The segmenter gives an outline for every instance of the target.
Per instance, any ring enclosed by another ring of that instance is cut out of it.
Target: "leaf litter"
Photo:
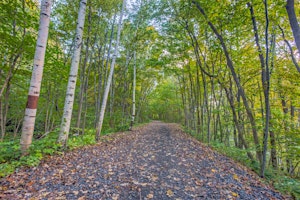
[[[42,161],[38,167],[32,168],[23,168],[11,175],[0,180],[0,199],[110,199],[114,200],[123,199],[229,199],[284,199],[289,198],[282,195],[271,187],[262,183],[257,175],[245,167],[224,156],[217,153],[183,132],[178,125],[158,122],[153,122],[147,125],[137,128],[130,132],[115,134],[95,145],[68,152],[63,155],[53,156]]]

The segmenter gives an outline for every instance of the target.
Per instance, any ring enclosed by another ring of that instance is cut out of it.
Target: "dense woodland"
[[[153,0],[113,0],[109,1],[91,0],[72,1],[68,0],[45,0],[41,2],[34,0],[1,0],[0,5],[0,52],[1,58],[0,77],[0,126],[2,144],[21,141],[21,149],[25,155],[32,141],[37,140],[53,132],[58,137],[57,142],[67,147],[68,135],[82,135],[92,133],[98,141],[101,132],[127,130],[134,124],[157,120],[182,124],[188,132],[207,144],[220,143],[242,149],[250,161],[258,163],[262,178],[266,167],[280,170],[294,177],[300,177],[300,54],[300,30],[299,26],[300,2],[291,0],[214,0],[210,1],[198,0]],[[41,57],[42,48],[45,48],[45,60]],[[43,17],[50,25],[41,24]],[[39,99],[36,107],[32,101]]]

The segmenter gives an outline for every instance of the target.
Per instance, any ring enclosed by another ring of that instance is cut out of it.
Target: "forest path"
[[[93,146],[83,148],[67,153],[63,156],[54,156],[44,160],[37,168],[24,169],[0,181],[0,199],[110,199],[156,199],[160,200],[169,199],[285,199],[282,195],[259,181],[258,176],[230,159],[217,153],[181,131],[177,125],[158,122],[153,122],[131,132],[116,134],[106,138],[106,141]]]

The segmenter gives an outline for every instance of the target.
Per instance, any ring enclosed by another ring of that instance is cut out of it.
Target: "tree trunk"
[[[207,23],[213,31],[221,44],[221,46],[224,52],[226,59],[228,68],[230,69],[232,75],[238,89],[239,93],[240,93],[243,100],[244,105],[251,125],[253,137],[256,148],[256,155],[259,161],[262,162],[262,153],[257,131],[256,124],[252,111],[250,107],[243,87],[239,80],[235,70],[234,65],[229,54],[228,50],[223,38],[219,33],[216,28],[208,18],[206,14],[202,8],[199,3],[194,0],[192,0],[192,3],[196,5],[197,8],[200,12],[205,18],[207,22]]]
[[[237,131],[238,132],[239,142],[236,142],[235,140],[235,144],[237,144],[239,148],[241,148],[243,147],[239,145],[239,143],[245,146],[245,149],[248,150],[248,145],[247,144],[244,138],[244,134],[243,129],[238,119],[238,115],[237,115],[234,103],[234,96],[232,92],[232,89],[229,89],[223,86],[224,90],[225,90],[226,96],[230,105],[230,106],[232,113],[233,120]],[[247,156],[252,160],[254,160],[253,155],[248,151],[247,152]]]
[[[78,16],[76,31],[75,45],[71,64],[71,68],[69,76],[67,89],[64,107],[64,111],[61,124],[61,128],[58,140],[58,142],[66,146],[67,144],[68,137],[69,133],[71,120],[74,101],[75,91],[78,72],[78,68],[80,60],[80,55],[82,43],[83,30],[84,28],[85,15],[87,0],[81,0],[80,2],[80,6]]]
[[[96,134],[96,141],[99,141],[104,118],[104,115],[106,107],[108,95],[113,76],[114,70],[114,66],[115,64],[118,51],[118,47],[119,45],[121,32],[122,24],[123,13],[126,5],[126,0],[123,0],[123,3],[121,12],[119,20],[118,27],[117,39],[114,53],[109,75],[106,85],[103,97],[103,99],[100,113],[99,120],[99,121],[97,125]]]
[[[84,58],[82,70],[80,72],[80,88],[78,105],[77,122],[76,121],[77,134],[80,134],[80,130],[81,118],[83,106],[84,96],[86,93],[85,87],[85,83],[87,78],[86,76],[86,72],[87,64],[89,56],[90,35],[91,29],[91,6],[89,6],[88,19],[88,30],[86,42],[85,47],[85,56]],[[88,66],[89,68],[91,67],[89,66]]]
[[[101,111],[101,100],[100,98],[102,91],[99,90],[102,89],[102,78],[103,80],[103,85],[107,84],[107,78],[108,64],[110,59],[110,55],[112,44],[114,32],[114,28],[117,14],[116,12],[113,19],[112,27],[111,28],[110,41],[109,46],[107,52],[107,56],[105,62],[105,72],[106,73],[102,72],[100,77],[99,78],[99,82],[98,105],[98,109],[96,117],[97,120],[96,125],[96,129],[97,127],[100,119]],[[105,53],[103,55],[102,71],[104,71],[104,59]],[[102,102],[103,100],[103,98],[104,94],[102,97]],[[105,50],[103,51],[105,52]]]
[[[300,28],[297,19],[294,6],[294,0],[287,0],[286,9],[287,11],[290,24],[293,34],[298,51],[299,55],[300,53]]]
[[[288,47],[288,49],[289,49],[292,60],[298,72],[300,73],[300,66],[299,66],[297,61],[294,55],[294,52],[292,47],[288,40],[285,38],[285,35],[283,29],[279,26],[280,29],[282,34],[282,37]]]
[[[136,52],[134,52],[134,62],[133,77],[133,87],[132,91],[133,89],[132,98],[132,117],[130,125],[130,129],[131,131],[134,123],[135,117],[136,107],[135,100],[136,90],[135,92],[136,88]]]
[[[33,70],[30,85],[25,113],[22,129],[22,133],[20,142],[22,155],[27,154],[28,149],[32,143],[32,139],[33,135],[36,116],[38,100],[39,97],[43,71],[45,54],[48,36],[52,0],[43,0],[41,3],[41,7],[39,27],[38,36],[35,53],[33,66]]]
[[[258,30],[254,13],[253,7],[251,3],[247,3],[247,4],[250,9],[254,32],[256,45],[258,49],[260,62],[261,64],[261,69],[262,85],[264,94],[265,110],[265,115],[264,119],[265,123],[264,129],[263,150],[261,166],[260,173],[261,177],[264,177],[264,175],[266,164],[266,160],[267,148],[269,131],[270,115],[270,103],[269,99],[270,81],[269,59],[269,43],[268,32],[269,24],[268,13],[267,0],[264,0],[265,15],[266,21],[265,33],[266,49],[266,53],[265,57],[264,57],[261,46],[260,45],[259,39]]]

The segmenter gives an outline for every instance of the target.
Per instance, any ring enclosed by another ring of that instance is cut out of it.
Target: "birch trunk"
[[[89,6],[88,19],[88,31],[87,35],[85,53],[85,57],[83,62],[83,66],[80,74],[81,74],[80,80],[81,80],[80,84],[80,88],[78,106],[78,112],[76,126],[77,130],[77,134],[80,134],[81,130],[80,132],[81,119],[83,107],[84,95],[86,94],[85,85],[86,79],[88,78],[86,74],[86,68],[88,67],[89,69],[87,70],[90,70],[90,66],[87,66],[88,60],[89,58],[89,49],[90,41],[91,23],[91,6]]]
[[[68,81],[68,85],[66,95],[64,107],[64,111],[62,119],[61,127],[58,142],[63,144],[65,147],[66,145],[69,133],[71,119],[74,101],[75,91],[78,72],[78,68],[80,59],[80,55],[82,43],[83,30],[84,28],[85,15],[87,0],[81,0],[80,5],[76,30],[75,46],[74,50],[71,64],[71,68]]]
[[[39,97],[43,71],[45,54],[48,36],[49,25],[50,21],[51,8],[52,0],[43,0],[41,3],[41,7],[38,37],[35,52],[32,75],[30,85],[25,113],[22,129],[22,133],[20,142],[22,155],[25,155],[32,142],[37,109],[38,99]]]
[[[136,87],[136,52],[134,52],[134,62],[133,77],[133,91],[132,102],[133,100],[132,105],[133,103],[132,108],[132,117],[130,125],[130,129],[128,130],[132,130],[133,124],[134,124],[136,109],[135,99]]]
[[[100,112],[99,121],[97,125],[96,132],[96,141],[99,141],[104,118],[104,115],[106,107],[108,96],[113,75],[114,71],[114,67],[116,60],[120,38],[122,23],[123,13],[125,8],[126,2],[126,0],[123,0],[123,3],[121,12],[119,20],[118,25],[117,39],[113,57],[112,64],[111,64],[109,76],[107,81],[104,93],[103,98],[102,104]]]

